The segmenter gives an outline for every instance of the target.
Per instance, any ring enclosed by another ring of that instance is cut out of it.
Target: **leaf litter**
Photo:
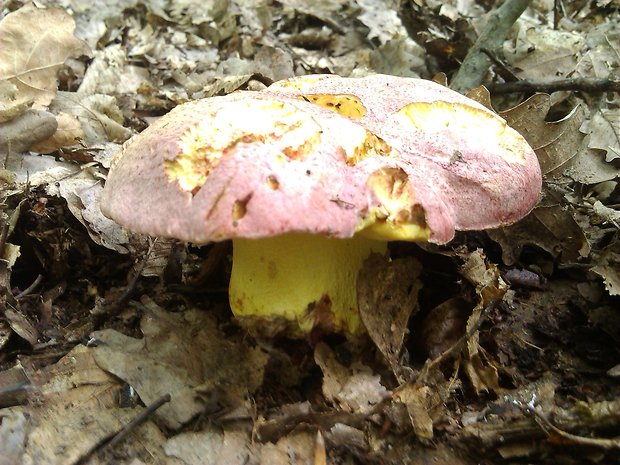
[[[534,145],[547,177],[540,205],[523,222],[483,234],[463,234],[445,248],[394,245],[392,262],[372,265],[368,278],[359,280],[362,314],[371,339],[349,344],[336,338],[312,344],[302,341],[254,340],[237,328],[225,310],[228,257],[212,250],[150,241],[123,230],[98,213],[98,197],[111,155],[122,142],[176,105],[191,99],[263,87],[274,80],[317,71],[359,75],[377,72],[431,78],[438,70],[450,75],[458,65],[458,52],[472,44],[486,8],[475,2],[384,2],[344,0],[318,2],[210,1],[97,2],[47,1],[45,9],[21,1],[0,6],[0,60],[0,114],[1,188],[0,333],[0,443],[8,463],[316,464],[329,463],[481,463],[609,463],[617,451],[617,349],[620,338],[616,310],[619,285],[618,97],[564,92],[505,97],[479,95]],[[555,30],[548,19],[552,13],[542,2],[525,11],[499,53],[521,79],[618,76],[618,9],[599,3],[570,5]],[[166,394],[172,396],[115,448],[101,447]],[[516,273],[537,275],[536,287],[505,278]],[[502,70],[493,67],[488,77],[502,82]],[[390,307],[387,318],[377,318],[376,308]],[[203,258],[210,257],[208,274],[200,270]],[[200,276],[211,276],[199,288]]]

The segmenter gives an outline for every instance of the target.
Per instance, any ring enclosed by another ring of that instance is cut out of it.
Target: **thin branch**
[[[545,82],[526,80],[512,82],[498,83],[492,83],[484,86],[493,94],[499,94],[518,93],[522,92],[531,93],[539,92],[550,93],[558,91],[578,91],[594,93],[607,92],[620,92],[620,80],[602,79],[574,78],[570,79],[557,80]]]
[[[36,290],[36,289],[42,281],[43,280],[43,276],[39,273],[36,279],[35,279],[33,283],[29,285],[26,289],[20,292],[19,294],[15,296],[15,299],[18,300],[23,298],[27,296]]]
[[[459,92],[463,93],[480,85],[491,64],[491,60],[481,49],[485,49],[495,52],[500,48],[510,29],[532,0],[505,0],[502,5],[489,13],[486,18],[484,26],[477,40],[469,51],[449,87]]]
[[[146,408],[132,420],[119,430],[108,435],[103,438],[76,461],[73,465],[84,465],[97,453],[105,448],[112,448],[127,437],[131,432],[144,423],[163,405],[171,400],[170,394],[166,394],[154,402]]]
[[[588,447],[593,447],[608,450],[620,449],[620,438],[598,438],[581,436],[570,433],[559,428],[553,424],[544,416],[534,408],[529,406],[525,406],[526,410],[533,414],[536,418],[537,422],[545,432],[550,436],[550,431],[563,439],[563,444],[569,443]]]
[[[432,369],[440,364],[447,359],[453,356],[460,351],[480,328],[484,322],[487,316],[499,303],[499,299],[493,299],[483,308],[478,318],[467,333],[462,336],[450,347],[434,359],[428,359],[422,368],[415,382],[418,385],[422,385],[425,381]]]

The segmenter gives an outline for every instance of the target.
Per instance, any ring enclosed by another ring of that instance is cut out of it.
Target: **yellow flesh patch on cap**
[[[271,100],[261,100],[256,99],[236,102],[227,102],[210,116],[187,129],[181,136],[178,144],[180,152],[174,159],[165,161],[165,171],[170,181],[176,181],[184,191],[193,191],[203,185],[210,173],[237,144],[272,144],[275,148],[276,154],[284,155],[283,159],[302,159],[313,151],[314,146],[320,142],[321,128],[310,115],[289,104]]]
[[[326,75],[312,75],[310,76],[299,76],[284,80],[280,81],[274,83],[269,86],[268,90],[277,90],[281,89],[290,90],[290,89],[297,90],[302,90],[305,88],[314,86],[318,82],[324,79],[326,79]]]
[[[395,150],[382,139],[374,134],[366,130],[365,133],[365,137],[362,142],[355,147],[352,152],[347,153],[346,163],[351,166],[370,156],[383,156],[395,158],[399,156],[399,152]]]
[[[361,100],[357,96],[350,94],[306,94],[298,98],[300,98],[344,116],[352,118],[361,118],[365,116],[367,111]]]
[[[431,234],[426,224],[423,210],[420,206],[415,204],[415,195],[407,175],[401,168],[385,168],[371,174],[368,179],[368,187],[372,189],[379,202],[380,206],[371,210],[369,215],[363,220],[358,229],[363,236],[375,239],[390,240],[405,240],[410,241],[427,240]]]
[[[343,134],[343,136],[339,141],[345,156],[345,163],[350,166],[355,165],[367,157],[373,156],[392,157],[398,157],[398,152],[388,145],[384,140],[362,127],[346,119],[334,119],[329,122],[330,129],[337,134]]]
[[[451,134],[453,141],[458,136],[479,142],[482,146],[494,151],[508,163],[525,163],[525,157],[523,151],[524,141],[518,132],[507,126],[506,122],[499,117],[484,110],[463,104],[441,101],[429,102],[417,102],[407,105],[399,110],[397,114],[403,122],[408,122],[421,132]]]

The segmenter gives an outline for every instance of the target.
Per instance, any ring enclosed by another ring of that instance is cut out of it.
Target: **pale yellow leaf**
[[[50,103],[58,89],[57,72],[69,57],[77,57],[90,54],[90,49],[87,44],[73,35],[75,24],[71,16],[60,8],[38,8],[31,3],[6,16],[0,23],[0,48],[2,55],[0,62],[0,88],[17,88],[11,100],[12,106],[31,101],[38,107],[44,107]],[[0,100],[4,100],[7,96],[2,94]]]

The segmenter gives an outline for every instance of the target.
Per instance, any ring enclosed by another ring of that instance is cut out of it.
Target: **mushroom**
[[[534,153],[522,137],[493,112],[459,94],[428,81],[379,75],[356,79],[331,76],[309,76],[282,81],[261,92],[242,92],[194,101],[179,106],[126,143],[113,162],[100,204],[105,215],[136,232],[175,238],[199,244],[233,239],[233,260],[229,294],[230,307],[238,319],[263,333],[306,334],[315,329],[356,334],[364,331],[357,310],[356,281],[358,272],[371,253],[385,254],[389,240],[448,242],[456,229],[481,229],[509,224],[524,216],[536,203],[541,185],[541,173]]]

